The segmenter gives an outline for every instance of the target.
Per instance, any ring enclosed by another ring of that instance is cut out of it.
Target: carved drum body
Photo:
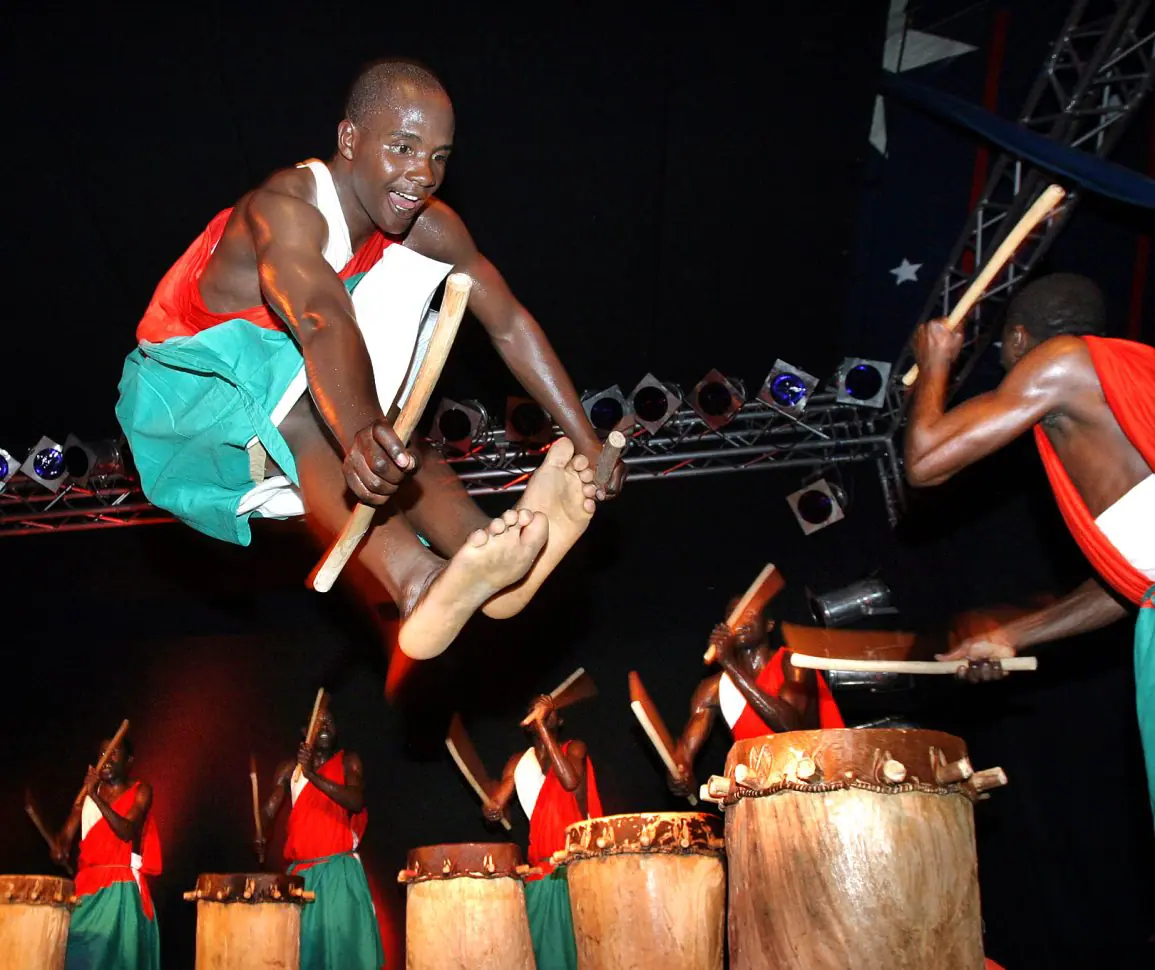
[[[721,970],[723,965],[725,894],[725,873],[719,820],[714,816],[695,813],[654,813],[611,816],[587,820],[568,827],[565,854],[579,970]]]
[[[530,868],[523,865],[519,847],[506,843],[467,843],[429,846],[410,850],[406,869],[399,874],[399,882],[407,883],[406,944],[408,970],[536,970],[526,910],[523,881]]]
[[[0,966],[7,970],[63,970],[72,908],[75,902],[74,885],[70,880],[50,876],[0,875]]]
[[[196,970],[296,970],[299,966],[301,905],[310,901],[313,895],[304,891],[304,880],[301,876],[273,873],[251,874],[203,874],[198,877],[196,889],[185,894],[185,900],[197,901]]]
[[[916,730],[841,730],[795,732],[740,741],[729,751],[725,778],[712,778],[705,788],[725,805],[729,887],[729,940],[731,967],[740,970],[982,970],[983,958],[972,804],[984,789],[1006,781],[1000,769],[973,773],[962,740],[939,732]]]

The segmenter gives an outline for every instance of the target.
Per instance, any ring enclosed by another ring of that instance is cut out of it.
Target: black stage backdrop
[[[39,16],[7,34],[2,69],[11,149],[4,255],[9,300],[0,440],[17,451],[44,433],[110,434],[119,363],[155,281],[210,217],[278,166],[329,152],[344,86],[358,63],[383,52],[419,55],[443,74],[458,107],[458,149],[444,193],[546,328],[581,388],[633,383],[647,370],[691,384],[712,365],[757,384],[778,355],[825,374],[838,359],[847,257],[887,5],[856,2],[773,9],[771,32],[731,13],[672,6],[658,19],[590,5],[513,15],[448,4],[227,9],[225,4],[99,20]],[[872,475],[850,475],[848,520],[805,539],[781,499],[798,481],[756,474],[638,484],[601,512],[586,538],[522,617],[499,624],[479,618],[444,657],[415,668],[391,705],[382,696],[386,671],[379,631],[338,592],[320,597],[301,588],[314,553],[299,527],[266,525],[248,551],[215,543],[178,526],[12,540],[0,549],[6,647],[4,723],[10,758],[0,799],[0,869],[20,873],[52,869],[20,806],[28,784],[51,820],[62,818],[97,739],[132,718],[141,775],[154,782],[166,873],[154,881],[167,970],[193,966],[194,906],[180,900],[199,872],[249,870],[248,752],[257,754],[265,786],[276,760],[291,756],[318,683],[330,685],[344,741],[366,760],[371,822],[363,854],[378,896],[391,966],[403,960],[403,896],[393,880],[409,846],[487,838],[474,798],[447,760],[441,738],[451,711],[461,710],[493,772],[525,741],[516,725],[528,700],[583,664],[601,687],[600,697],[566,713],[566,731],[590,743],[607,812],[678,808],[627,709],[626,672],[639,669],[671,724],[681,725],[707,630],[768,558],[791,579],[781,615],[804,619],[804,586],[827,591],[876,570],[896,589],[904,626],[930,628],[958,609],[1013,602],[1073,584],[1087,571],[1062,531],[1029,448],[1014,448],[920,499],[897,535],[886,526]],[[1010,969],[1150,966],[1152,836],[1135,725],[1126,629],[1050,649],[1040,673],[985,688],[929,683],[913,696],[846,698],[858,711],[901,711],[967,738],[977,767],[1002,764],[1012,784],[976,809],[988,952]],[[475,327],[454,353],[442,390],[500,405],[511,385]],[[720,768],[727,744],[720,730],[701,759],[701,774]]]

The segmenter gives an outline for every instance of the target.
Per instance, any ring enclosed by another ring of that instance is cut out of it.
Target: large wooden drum
[[[51,876],[19,875],[0,875],[0,966],[5,970],[63,970],[72,907],[75,903],[74,884],[69,880]]]
[[[726,842],[729,870],[729,946],[732,970],[982,970],[984,964],[972,804],[985,789],[1007,782],[1000,768],[973,773],[963,740],[944,733],[919,730],[840,730],[794,732],[737,742],[728,755],[725,778],[711,778],[706,788],[726,806]]]
[[[611,816],[584,821],[568,826],[565,855],[579,969],[592,970],[721,970],[723,965],[725,894],[725,877],[720,820],[710,815],[691,813],[650,813]]]
[[[506,843],[466,843],[428,846],[409,851],[406,869],[399,873],[398,881],[407,884],[406,943],[408,970],[536,970],[526,910],[523,879],[532,870],[523,864],[519,847]]]
[[[313,901],[313,894],[305,891],[303,877],[277,873],[251,874],[203,874],[198,877],[196,889],[183,895],[186,900],[197,901],[196,970],[295,970],[299,967],[301,904]]]

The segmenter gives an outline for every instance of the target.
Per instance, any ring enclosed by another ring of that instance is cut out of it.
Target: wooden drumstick
[[[940,675],[954,675],[961,666],[965,666],[965,661],[909,661],[845,659],[811,656],[791,652],[791,662],[797,667],[817,670]],[[1010,672],[1037,671],[1038,663],[1037,657],[1015,657],[998,660],[1002,670]]]
[[[129,721],[125,718],[108,745],[100,756],[94,769],[95,773],[99,775],[105,765],[126,734],[129,728]],[[86,793],[87,785],[81,787],[81,789],[77,796],[76,800],[80,800]]]
[[[326,693],[323,687],[318,690],[306,734],[305,745],[311,750],[315,742],[321,713],[325,702]],[[293,784],[298,782],[303,772],[302,766],[298,763],[294,770],[292,777]]]
[[[30,793],[25,793],[25,812],[53,852],[56,850],[55,840],[39,816],[31,801]],[[61,865],[69,875],[74,875],[74,869],[68,861],[64,861]]]
[[[947,329],[954,331],[958,327],[994,279],[1028,236],[1065,198],[1067,192],[1060,186],[1052,183],[1039,197],[1000,245],[948,316],[946,322]],[[918,378],[918,368],[915,364],[902,378],[903,385],[910,388]]]
[[[473,281],[467,274],[455,273],[448,277],[444,295],[427,351],[418,371],[412,391],[394,426],[394,431],[403,444],[407,444],[422,415],[443,368],[465,311]],[[376,510],[373,506],[358,504],[350,515],[343,529],[309,578],[309,586],[322,593],[330,590],[370,526]]]
[[[627,444],[625,436],[619,431],[615,430],[610,432],[603,446],[596,470],[595,483],[599,489],[604,488],[609,482],[618,461]]]
[[[256,840],[259,845],[263,841],[263,830],[259,797],[259,785],[255,755],[250,754],[250,777],[252,793],[253,812],[255,826]],[[257,853],[259,864],[264,865],[264,849],[259,849]]]

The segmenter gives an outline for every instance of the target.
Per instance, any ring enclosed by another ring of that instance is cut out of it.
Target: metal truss
[[[1110,154],[1151,87],[1155,60],[1155,31],[1149,15],[1150,0],[1076,0],[1018,119],[1020,124],[1065,145],[1103,158]],[[1051,180],[1049,175],[1006,152],[995,161],[981,197],[973,210],[944,270],[924,307],[918,323],[948,315],[987,260]],[[999,332],[1001,309],[1045,254],[1076,207],[1080,192],[1072,189],[1059,209],[1025,242],[975,306],[965,323],[965,340],[950,391],[954,396]],[[898,382],[914,362],[908,342],[891,372]],[[904,414],[905,394],[891,395],[897,430]]]
[[[711,428],[694,410],[683,404],[654,435],[633,432],[625,458],[631,482],[740,472],[794,469],[829,469],[849,463],[873,462],[879,476],[890,522],[897,522],[901,501],[898,462],[886,410],[838,403],[834,392],[814,394],[802,416],[794,419],[757,401],[744,404],[725,427]],[[149,504],[135,479],[108,475],[98,486],[66,486],[54,495],[29,479],[14,478],[0,494],[0,538],[168,523],[174,518]],[[543,443],[529,445],[508,439],[503,429],[487,431],[468,455],[448,458],[472,496],[521,491],[547,448]]]
[[[756,401],[745,403],[728,424],[714,430],[694,410],[683,404],[654,436],[639,430],[631,436],[625,459],[631,482],[741,472],[808,468],[821,469],[848,463],[873,462],[879,476],[890,522],[896,523],[901,501],[897,455],[890,432],[890,418],[885,410],[837,402],[835,393],[825,392],[813,395],[804,413],[796,419]],[[463,458],[448,458],[472,495],[521,490],[540,461],[545,448],[508,441],[504,431],[496,430],[482,446]]]

